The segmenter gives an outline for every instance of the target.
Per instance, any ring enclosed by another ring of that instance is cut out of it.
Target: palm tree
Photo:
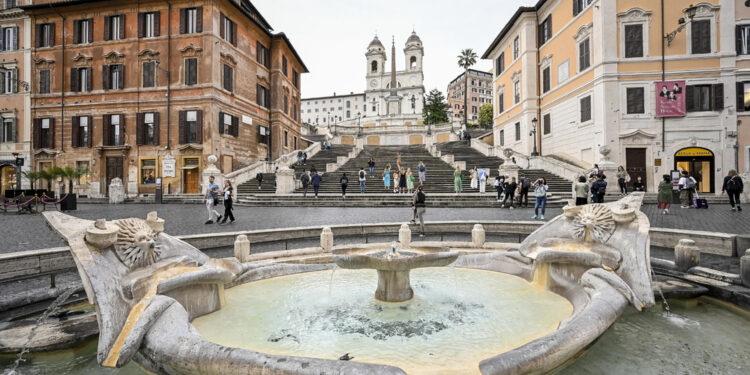
[[[39,172],[37,172],[39,176],[39,179],[43,180],[47,182],[46,186],[46,190],[51,190],[51,181],[56,178],[55,177],[51,170],[43,170]]]
[[[468,111],[467,107],[468,87],[468,69],[476,63],[478,55],[470,48],[462,50],[460,54],[457,56],[458,60],[458,66],[464,68],[465,83],[464,92],[464,103],[463,107],[464,117],[463,119],[464,123],[464,127],[467,127],[467,117]]]
[[[73,187],[74,181],[83,176],[89,173],[88,169],[80,167],[72,168],[74,167],[66,167],[62,169],[61,176],[68,180],[68,193],[71,194],[73,193]]]
[[[36,181],[37,181],[41,178],[40,173],[40,172],[27,171],[23,171],[22,173],[23,177],[27,179],[31,185],[31,189],[34,190]]]

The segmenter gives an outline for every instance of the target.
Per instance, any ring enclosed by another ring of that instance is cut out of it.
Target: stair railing
[[[296,150],[281,156],[275,160],[270,162],[264,160],[258,161],[248,166],[224,175],[224,179],[229,179],[235,187],[250,180],[254,179],[257,173],[272,173],[276,167],[287,167],[296,162],[297,153],[300,151],[307,152],[309,159],[319,152],[321,148],[321,142],[316,142],[304,150]]]

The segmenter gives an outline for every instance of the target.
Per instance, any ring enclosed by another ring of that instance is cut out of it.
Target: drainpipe
[[[267,153],[268,161],[271,162],[272,160],[272,119],[272,89],[273,85],[272,80],[272,74],[273,64],[270,60],[269,77],[269,86],[268,90],[269,94],[268,112],[269,112],[268,116],[269,126],[267,146]],[[274,41],[273,35],[269,35],[271,36],[269,46],[269,56],[272,54]]]
[[[661,79],[663,83],[665,80],[665,32],[664,0],[661,0],[661,55]],[[662,153],[665,149],[666,118],[662,116]],[[663,159],[666,155],[662,155]]]
[[[61,74],[62,78],[61,83],[61,116],[60,126],[61,128],[60,135],[61,143],[60,141],[61,152],[65,152],[64,143],[64,137],[65,129],[64,125],[65,113],[65,79],[64,79],[66,70],[65,67],[65,24],[66,18],[58,11],[52,6],[52,3],[49,4],[50,9],[52,9],[61,17],[62,21],[62,25],[61,29],[62,35],[62,53]]]
[[[534,137],[537,137],[538,149],[538,156],[542,156],[542,142],[543,124],[543,120],[541,117],[541,106],[540,83],[540,74],[539,70],[540,58],[540,54],[541,46],[539,46],[539,25],[538,8],[535,12],[536,21],[537,39],[536,63],[535,66],[537,107],[536,111],[537,125],[537,131]]]
[[[172,51],[171,46],[172,39],[171,36],[171,15],[172,5],[170,1],[167,1],[168,8],[167,17],[168,24],[167,37],[168,44],[167,53],[167,67],[166,71],[167,79],[167,114],[166,118],[167,128],[167,141],[166,150],[170,150],[170,134],[171,112],[171,64],[170,60]]]

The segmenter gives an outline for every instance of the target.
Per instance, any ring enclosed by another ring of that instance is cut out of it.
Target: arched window
[[[377,72],[378,70],[378,66],[377,61],[372,61],[371,66],[371,72]]]
[[[416,69],[417,67],[417,58],[414,56],[413,55],[410,59],[410,65],[411,69]]]

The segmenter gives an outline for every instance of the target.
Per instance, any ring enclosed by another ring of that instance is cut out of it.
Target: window
[[[78,185],[88,185],[90,182],[90,173],[89,162],[87,161],[77,161],[76,164],[77,169],[84,171],[87,171],[87,173],[80,176],[79,175],[78,181]]]
[[[284,147],[288,147],[288,131],[286,130],[284,130]]]
[[[0,94],[18,93],[18,68],[9,68],[6,70],[0,70]]]
[[[137,119],[136,130],[136,145],[159,145],[159,112],[147,112],[145,113],[138,113],[136,119]]]
[[[197,84],[197,58],[190,58],[185,60],[185,85],[193,85]]]
[[[259,137],[258,142],[262,144],[268,144],[269,140],[270,140],[269,135],[270,137],[270,129],[267,127],[263,126],[259,126],[258,131],[259,129]]]
[[[124,85],[124,66],[121,64],[116,64],[112,65],[103,65],[103,87],[105,90],[112,89],[123,89]]]
[[[545,134],[546,135],[551,133],[551,115],[548,113],[543,116],[543,134]]]
[[[585,123],[592,120],[592,119],[591,96],[587,96],[580,99],[580,122]]]
[[[625,37],[625,57],[628,58],[639,57],[643,57],[643,24],[634,24],[630,25],[624,25]]]
[[[2,127],[0,135],[0,142],[5,143],[12,142],[16,142],[16,118],[7,118],[3,117],[1,125]]]
[[[103,120],[104,124],[103,131],[103,135],[105,138],[103,142],[105,146],[120,146],[124,145],[125,138],[124,133],[125,133],[124,120],[122,115],[104,115]]]
[[[239,118],[223,112],[219,112],[219,134],[226,134],[238,137],[239,122]]]
[[[550,67],[547,67],[542,70],[542,92],[545,93],[549,91],[550,90],[551,82],[550,71]]]
[[[270,108],[270,93],[269,89],[259,84],[257,86],[257,103],[261,106],[265,108]]]
[[[519,103],[521,98],[520,85],[520,81],[516,81],[513,83],[514,87],[514,104],[518,104]]]
[[[142,75],[143,75],[142,80],[142,86],[145,88],[155,87],[155,62],[151,61],[143,62]]]
[[[686,86],[686,108],[687,112],[709,111],[720,111],[724,109],[723,84],[705,84],[703,85],[698,85]]]
[[[180,33],[182,34],[201,33],[203,24],[202,19],[202,7],[195,7],[193,8],[184,8],[180,9]]]
[[[299,81],[300,75],[299,77],[299,72],[296,71],[296,69],[292,69],[292,77],[293,85],[297,88],[299,88]]]
[[[505,145],[504,130],[500,130],[499,135],[499,140],[500,146],[504,146]]]
[[[140,175],[142,184],[156,184],[156,159],[142,159],[141,164]]]
[[[49,47],[54,46],[55,42],[55,24],[51,23],[45,23],[41,24],[36,24],[36,47]]]
[[[288,114],[288,96],[284,95],[286,96],[283,96],[283,112],[286,114]]]
[[[221,12],[220,18],[221,16],[220,25],[220,37],[226,40],[236,47],[237,44],[237,26],[235,22],[228,18]]]
[[[476,114],[478,113],[477,108],[477,106],[472,106],[472,114]]]
[[[514,61],[519,58],[520,52],[520,37],[518,36],[517,35],[513,41],[513,57]]]
[[[179,112],[179,138],[180,144],[195,143],[202,143],[203,114],[201,110],[187,110]]]
[[[371,71],[372,73],[376,73],[378,70],[378,65],[377,61],[372,61],[371,64]]]
[[[92,90],[92,69],[89,67],[85,67],[83,68],[71,68],[70,79],[70,91],[75,92],[87,92]]]
[[[4,1],[5,5],[4,9],[8,9],[15,8],[17,5],[17,0],[6,0]]]
[[[348,120],[351,116],[351,112],[352,111],[348,110],[346,112],[346,117]]]
[[[298,142],[297,144],[298,139],[297,136],[294,136],[293,139],[293,148],[296,150],[298,146]]]
[[[223,88],[228,91],[232,92],[233,90],[233,68],[230,66],[224,63],[223,68]]]
[[[263,45],[259,42],[257,42],[256,53],[256,58],[259,64],[263,65],[270,70],[271,65],[270,56],[270,50]]]
[[[738,112],[750,111],[750,82],[737,82],[737,106]]]
[[[591,63],[590,62],[590,47],[589,43],[590,39],[586,37],[586,39],[579,43],[579,48],[578,52],[579,58],[579,72],[583,71],[589,68]]]
[[[498,97],[497,106],[498,110],[498,114],[501,114],[503,111],[504,113],[504,94],[503,92],[499,92]]]
[[[50,93],[50,71],[48,70],[40,70],[39,73],[39,93],[42,94],[46,94]]]
[[[18,28],[16,25],[11,27],[4,27],[0,28],[0,51],[13,51],[18,49]]]
[[[35,119],[34,144],[34,148],[38,149],[43,148],[54,148],[54,118],[46,118],[42,119]]]
[[[72,123],[72,132],[71,130],[72,138],[72,147],[91,147],[92,116],[74,116]]]
[[[552,35],[551,14],[538,26],[538,45],[541,46],[551,39]]]
[[[125,15],[122,14],[109,16],[104,17],[104,40],[108,41],[111,40],[120,40],[125,39]]]
[[[520,141],[521,139],[521,131],[520,122],[516,122],[518,123],[515,123],[515,141]]]
[[[293,105],[293,119],[296,121],[298,121],[299,115],[298,109],[298,105],[299,104],[295,103]],[[349,113],[349,111],[348,110],[347,113],[347,117]]]
[[[711,20],[694,20],[690,22],[691,42],[691,48],[692,54],[703,54],[711,52]]]
[[[576,16],[585,10],[594,0],[573,0],[573,16]]]
[[[93,19],[85,19],[81,20],[76,20],[73,24],[74,28],[73,35],[74,40],[74,44],[87,44],[93,42]]]
[[[643,87],[631,87],[626,89],[626,114],[645,114],[645,109],[644,100],[645,90]]]
[[[288,77],[288,62],[286,56],[282,56],[282,72],[284,75]]]
[[[147,38],[158,37],[160,34],[160,12],[154,12],[138,13],[138,38]]]
[[[736,36],[735,34],[736,42],[737,55],[743,55],[750,54],[750,25],[737,25],[736,28]]]

